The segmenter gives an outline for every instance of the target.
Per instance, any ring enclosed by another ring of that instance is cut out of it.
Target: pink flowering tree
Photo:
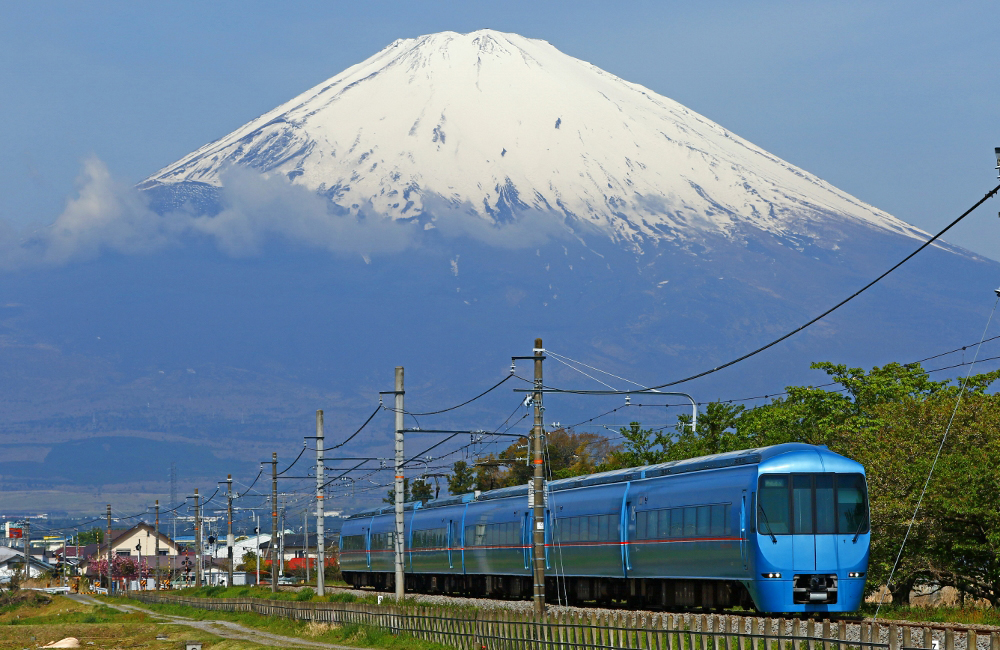
[[[145,557],[140,559],[129,556],[116,556],[112,558],[111,569],[111,578],[124,581],[149,578],[150,570]],[[108,563],[106,557],[98,557],[90,556],[91,568],[101,577],[102,585],[108,576]]]

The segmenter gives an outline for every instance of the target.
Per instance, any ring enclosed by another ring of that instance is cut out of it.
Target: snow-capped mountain
[[[250,484],[259,461],[277,450],[284,464],[300,452],[319,408],[326,409],[329,440],[342,440],[370,415],[400,364],[406,368],[406,405],[420,427],[524,431],[530,423],[517,380],[459,409],[425,417],[419,414],[463,402],[509,373],[511,356],[528,354],[537,336],[553,354],[545,363],[545,383],[570,389],[603,386],[560,363],[558,353],[615,374],[597,376],[615,389],[666,382],[719,366],[792,330],[859,288],[914,249],[927,235],[755,146],[671,100],[561,53],[546,42],[484,30],[403,40],[155,174],[115,203],[96,181],[38,242],[51,242],[49,256],[67,262],[0,273],[0,490],[52,489],[116,483],[132,495],[149,476],[167,476],[170,461],[209,486],[229,472]],[[928,367],[947,368],[963,358],[931,356],[976,341],[990,307],[1000,264],[946,245],[928,248],[860,297],[787,341],[725,370],[679,385],[701,402],[774,396],[787,385],[824,382],[808,363],[825,360],[864,367],[931,357]],[[546,422],[579,423],[579,430],[603,432],[634,421],[666,428],[690,406],[668,409],[647,394],[625,409],[622,398],[546,396]],[[391,452],[394,424],[386,411],[341,451],[349,457],[382,457]],[[426,442],[441,463],[418,469],[449,469],[454,447]],[[407,456],[426,447],[408,439]]]
[[[918,238],[924,233],[769,153],[672,100],[563,53],[545,41],[483,29],[469,34],[446,32],[397,41],[365,61],[346,70],[149,177],[140,187],[158,194],[174,189],[173,204],[219,187],[224,169],[236,165],[279,176],[327,196],[338,211],[416,220],[430,228],[440,210],[452,208],[498,223],[516,220],[519,212],[536,211],[555,214],[574,230],[596,228],[614,239],[641,245],[641,241],[684,239],[707,233],[732,235],[748,227],[780,235],[811,233],[811,225],[839,218]]]

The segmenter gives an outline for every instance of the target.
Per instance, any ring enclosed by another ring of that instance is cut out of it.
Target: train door
[[[553,533],[551,523],[551,512],[546,509],[543,516],[544,526],[543,544],[544,548],[546,570],[551,569],[550,560],[550,548],[552,544],[552,535]]]
[[[624,577],[628,577],[631,569],[631,564],[629,550],[629,539],[634,538],[635,514],[634,506],[629,496],[630,482],[627,482],[623,496],[621,515],[621,540],[623,571]]]
[[[532,519],[532,513],[529,509],[523,515],[521,528],[522,532],[521,541],[523,560],[523,568],[528,571],[531,567],[531,561],[533,550],[533,543],[531,523]]]
[[[448,520],[446,545],[447,547],[447,556],[449,569],[454,569],[453,554],[454,540],[458,537],[455,533],[455,524],[454,520]]]
[[[370,527],[363,526],[362,529],[365,548],[365,552],[366,564],[367,568],[371,569],[371,560]]]
[[[747,490],[742,491],[740,518],[740,550],[742,563],[744,572],[748,571],[748,550],[747,525]]]

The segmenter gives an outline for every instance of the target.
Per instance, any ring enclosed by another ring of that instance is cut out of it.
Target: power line
[[[362,425],[342,442],[334,446],[328,448],[324,448],[323,451],[331,451],[339,448],[345,445],[360,433],[371,421],[380,410],[385,409],[387,410],[380,401],[379,405],[375,409]]]
[[[514,377],[513,373],[506,376],[501,380],[486,390],[475,396],[465,401],[453,406],[433,411],[418,413],[419,412],[402,411],[406,414],[412,416],[427,416],[439,414],[458,409],[481,398],[496,389],[510,379]],[[387,410],[395,412],[395,409],[391,407],[385,407]]]
[[[863,293],[908,261],[942,236],[1000,190],[1000,184],[989,191],[971,207],[908,255],[877,277],[847,297],[813,318],[783,335],[745,354],[713,368],[679,379],[656,385],[642,388],[642,390],[650,391],[673,386],[706,376],[732,366],[756,355],[774,346],[816,323]],[[575,393],[585,392],[575,390],[551,388],[545,392]],[[639,391],[615,391],[615,394],[627,394]]]

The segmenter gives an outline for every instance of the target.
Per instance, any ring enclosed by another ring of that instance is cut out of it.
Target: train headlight
[[[761,573],[762,577],[772,579],[780,579],[782,574],[779,572],[770,572],[768,573]]]
[[[851,578],[857,578],[864,577],[865,573],[863,572],[849,572],[848,577]]]

